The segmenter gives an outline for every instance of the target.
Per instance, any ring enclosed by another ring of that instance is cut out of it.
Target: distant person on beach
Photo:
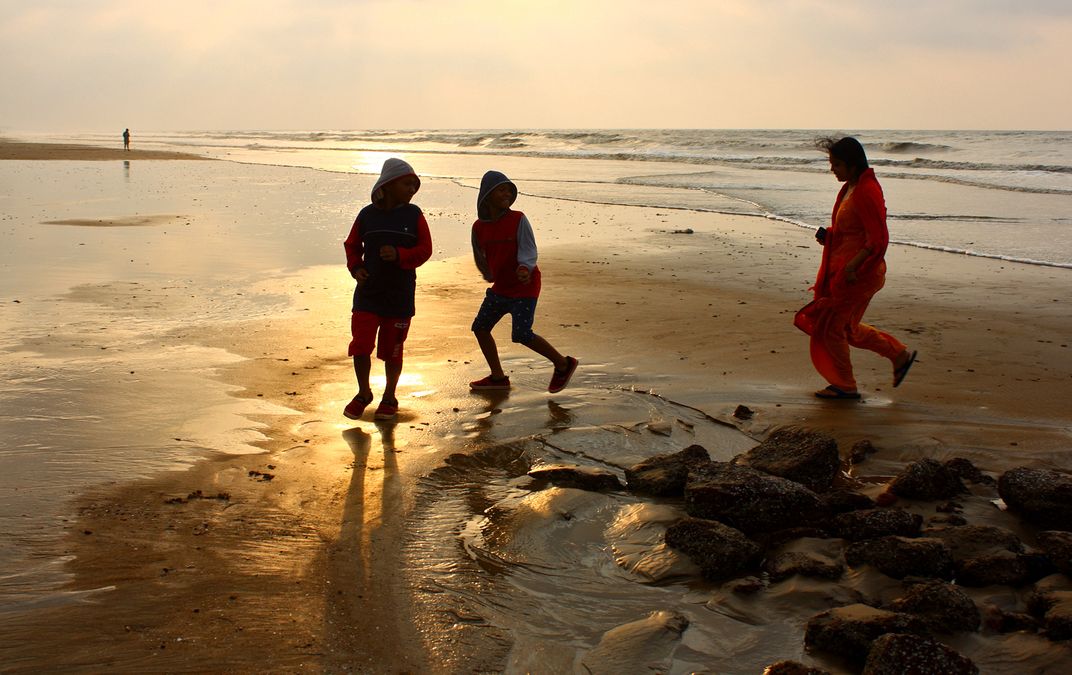
[[[816,146],[827,152],[832,173],[843,185],[836,199],[829,228],[819,228],[815,237],[823,247],[823,255],[813,290],[815,299],[796,314],[794,324],[810,336],[810,351],[813,365],[831,385],[816,392],[815,396],[826,399],[861,399],[850,361],[850,346],[869,350],[889,359],[893,365],[893,387],[900,385],[916,358],[916,353],[890,335],[861,321],[871,299],[884,285],[886,269],[884,258],[889,241],[884,196],[873,169],[869,168],[864,148],[854,137],[821,139]]]
[[[490,376],[469,383],[472,390],[510,390],[510,380],[502,368],[492,329],[508,312],[511,316],[513,342],[522,344],[551,361],[554,369],[548,388],[549,393],[557,393],[566,387],[578,365],[577,358],[562,355],[547,341],[532,330],[536,305],[541,289],[541,273],[537,263],[537,249],[532,228],[524,213],[509,209],[519,195],[516,187],[503,173],[488,170],[483,176],[477,199],[477,218],[472,227],[472,243],[475,262],[484,279],[493,284],[487,292],[471,328],[491,371]]]
[[[385,161],[379,178],[372,189],[371,202],[360,211],[344,244],[348,269],[356,282],[351,319],[352,338],[347,353],[352,356],[359,391],[344,409],[344,417],[357,420],[374,399],[370,384],[371,356],[375,344],[377,357],[384,362],[386,384],[374,416],[376,420],[389,421],[395,419],[398,409],[396,390],[403,366],[403,348],[415,310],[416,268],[428,260],[433,250],[428,225],[420,208],[410,202],[420,187],[420,180],[410,165],[401,159],[391,158]]]
[[[124,130],[122,135],[123,139],[123,145],[125,150],[129,151],[130,135],[129,128]]]

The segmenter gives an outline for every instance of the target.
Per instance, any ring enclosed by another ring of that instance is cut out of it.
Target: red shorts
[[[372,354],[374,344],[377,344],[376,355],[380,360],[387,362],[401,363],[403,358],[403,346],[407,336],[412,317],[383,317],[370,312],[359,311],[352,313],[351,322],[352,339],[348,348],[348,356],[363,356]]]

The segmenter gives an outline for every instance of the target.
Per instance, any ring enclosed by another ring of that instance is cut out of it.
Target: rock
[[[828,610],[813,617],[808,621],[805,632],[805,647],[809,650],[818,650],[840,655],[852,661],[862,662],[867,658],[873,641],[888,633],[909,633],[922,636],[927,634],[927,625],[920,619],[913,616],[875,608],[862,604],[854,604]]]
[[[903,498],[928,500],[947,499],[968,491],[959,476],[953,471],[935,460],[927,458],[910,464],[897,476],[893,479],[888,490]]]
[[[1061,574],[1055,573],[1036,582],[1035,587],[1036,592],[1067,591],[1072,591],[1072,578]]]
[[[863,675],[927,675],[939,673],[943,675],[977,675],[980,671],[971,660],[952,649],[932,639],[910,634],[888,633],[875,640],[871,647],[862,671]]]
[[[736,595],[752,595],[763,590],[766,586],[761,578],[754,576],[748,576],[732,580],[724,583],[722,587],[726,590]]]
[[[1072,478],[1067,474],[1051,470],[1020,467],[1004,473],[998,481],[998,492],[1010,511],[1018,513],[1025,519],[1037,525],[1051,529],[1065,531],[1072,531]]]
[[[1011,531],[1000,527],[990,526],[967,525],[923,529],[921,536],[941,539],[945,542],[955,561],[1002,550],[1020,553],[1024,551],[1023,544],[1017,535]]]
[[[742,405],[738,405],[735,409],[733,413],[733,417],[743,420],[747,420],[753,417],[754,413],[751,409],[746,406]]]
[[[844,489],[836,489],[819,495],[821,500],[831,514],[845,513],[851,511],[871,509],[876,507],[875,501],[866,495],[852,490]]]
[[[688,467],[697,463],[710,463],[710,458],[706,449],[699,445],[692,445],[677,453],[654,456],[626,470],[625,472],[628,489],[634,493],[655,496],[679,496],[683,494],[688,474]]]
[[[945,467],[956,474],[962,479],[976,484],[991,485],[996,485],[996,480],[992,477],[984,473],[974,466],[974,464],[965,458],[953,458],[944,463]]]
[[[929,527],[942,527],[963,526],[968,524],[967,519],[959,514],[945,514],[938,516],[934,516],[927,519],[926,524]]]
[[[685,488],[685,509],[690,516],[720,521],[748,534],[767,532],[810,524],[826,516],[825,507],[814,492],[796,482],[762,473],[749,467],[720,465],[705,470],[695,469],[691,471]]]
[[[879,508],[839,514],[834,520],[834,531],[841,537],[850,541],[859,541],[887,536],[915,537],[919,534],[922,523],[922,517],[900,508]]]
[[[935,510],[940,513],[947,513],[949,514],[963,512],[963,506],[961,503],[954,501],[949,501],[944,503],[940,504],[935,507]]]
[[[666,545],[684,552],[700,567],[705,578],[712,580],[721,580],[735,576],[755,562],[761,552],[761,548],[738,530],[716,521],[693,518],[684,518],[668,528],[665,535]]]
[[[914,539],[896,536],[888,536],[854,543],[846,551],[846,561],[853,567],[863,564],[870,564],[888,576],[899,579],[909,576],[949,579],[953,577],[953,561],[948,548],[940,539],[926,538]]]
[[[980,587],[994,585],[1020,586],[1030,581],[1031,575],[1024,556],[1005,550],[982,554],[971,558],[955,561],[955,571],[957,583],[969,587]]]
[[[616,627],[605,633],[598,644],[582,658],[582,665],[588,673],[615,675],[626,673],[666,672],[670,669],[672,653],[690,623],[685,616],[676,612],[663,610],[653,612],[646,618]]]
[[[829,671],[822,670],[817,668],[811,667],[796,661],[784,660],[767,666],[763,671],[763,675],[830,675]]]
[[[1057,575],[1059,571],[1048,556],[1043,552],[1039,550],[1030,550],[1020,555],[1022,562],[1026,565],[1027,571],[1028,581],[1033,582],[1042,579],[1051,575]]]
[[[1072,532],[1054,530],[1041,532],[1037,536],[1037,541],[1039,546],[1045,553],[1057,570],[1066,575],[1072,576]]]
[[[862,463],[867,460],[870,455],[875,454],[877,450],[870,440],[865,439],[856,442],[850,449],[849,456],[849,463],[855,465]]]
[[[658,419],[653,419],[646,424],[646,428],[653,433],[664,436],[671,436],[673,428],[671,422],[660,418]]]
[[[768,553],[764,568],[774,582],[780,581],[794,575],[833,580],[840,578],[846,567],[837,547],[830,545],[829,540],[801,539],[772,553]]]
[[[600,492],[621,490],[622,486],[617,476],[613,473],[604,469],[577,466],[573,465],[542,465],[529,470],[528,475],[536,480],[549,482],[557,487],[570,488]]]
[[[1028,599],[1028,610],[1035,616],[1040,618],[1047,637],[1054,641],[1069,640],[1072,636],[1072,591],[1037,591]]]
[[[683,552],[672,549],[665,544],[666,528],[682,518],[679,506],[649,502],[640,502],[618,508],[612,523],[604,530],[604,539],[619,568],[633,575],[643,583],[659,584],[675,578],[695,578],[699,573],[699,568]]]
[[[939,581],[925,581],[910,585],[905,595],[891,603],[888,610],[914,615],[925,621],[932,631],[941,632],[966,631],[977,631],[981,620],[980,613],[973,600],[955,585]]]
[[[1035,577],[1029,559],[1023,556],[1024,547],[1018,536],[1009,530],[992,526],[967,525],[929,528],[922,531],[921,536],[940,539],[945,542],[954,560],[957,582],[966,586],[985,586],[994,584],[1021,585]]]
[[[830,489],[840,470],[840,459],[836,441],[828,435],[809,430],[794,428],[783,428],[775,431],[759,445],[743,455],[735,458],[734,463],[754,468],[767,473],[797,482],[815,492],[823,492]]]
[[[897,495],[890,491],[888,489],[876,496],[875,501],[876,505],[883,507],[889,507],[896,503],[898,499]]]
[[[988,604],[981,609],[982,625],[987,631],[999,633],[1028,632],[1035,633],[1041,628],[1038,620],[1029,614],[1018,612],[1010,612],[1002,609],[996,605]]]

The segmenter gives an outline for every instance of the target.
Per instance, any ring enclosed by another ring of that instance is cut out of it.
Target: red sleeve
[[[430,258],[432,253],[432,245],[429,228],[423,213],[418,218],[418,240],[416,245],[412,247],[397,247],[399,267],[403,269],[416,269]]]
[[[344,247],[347,267],[351,272],[360,267],[364,266],[363,253],[363,243],[360,236],[359,226],[359,222],[356,217],[350,232],[344,243]]]

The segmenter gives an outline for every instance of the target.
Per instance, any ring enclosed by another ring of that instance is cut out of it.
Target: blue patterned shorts
[[[494,327],[506,314],[510,314],[512,319],[512,329],[511,336],[512,342],[525,344],[536,336],[532,329],[537,298],[517,298],[507,297],[493,293],[489,288],[470,330],[475,332],[484,331],[490,332]]]

